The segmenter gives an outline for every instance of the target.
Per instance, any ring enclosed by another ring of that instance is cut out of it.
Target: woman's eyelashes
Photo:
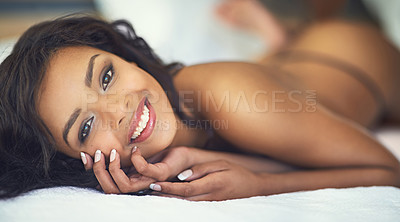
[[[78,138],[81,144],[83,144],[88,137],[90,133],[93,124],[94,118],[95,117],[92,117],[82,123],[79,131]],[[114,75],[114,69],[111,63],[105,70],[101,76],[100,74],[100,83],[102,87],[103,90],[106,91],[109,85],[113,79]]]
[[[80,129],[78,137],[81,144],[83,144],[87,138],[91,130],[93,123],[94,117],[91,117],[91,118],[83,122],[83,123]]]
[[[108,86],[111,82],[114,76],[114,69],[112,65],[110,65],[106,70],[104,74],[102,75],[101,80],[100,80],[103,91],[104,90],[105,92]]]
[[[80,128],[78,138],[81,144],[83,144],[88,137],[90,133],[93,124],[94,118],[95,117],[92,117],[85,121],[84,120]],[[102,87],[103,90],[106,91],[109,85],[113,79],[114,75],[114,69],[111,63],[105,70],[101,76],[100,74],[100,83]]]

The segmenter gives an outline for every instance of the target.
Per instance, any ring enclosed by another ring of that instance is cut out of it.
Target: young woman
[[[400,186],[400,166],[398,160],[370,134],[367,128],[379,124],[383,119],[400,120],[399,84],[400,54],[385,39],[377,29],[368,25],[341,21],[330,21],[311,26],[286,48],[258,63],[230,62],[219,62],[182,67],[179,63],[164,65],[142,39],[138,37],[128,23],[121,21],[110,23],[90,17],[68,17],[38,24],[26,31],[15,46],[12,52],[0,66],[0,147],[1,197],[12,197],[33,189],[66,185],[97,188],[107,193],[139,193],[148,191],[154,194],[196,200],[221,200],[331,187],[346,187],[379,185]]]

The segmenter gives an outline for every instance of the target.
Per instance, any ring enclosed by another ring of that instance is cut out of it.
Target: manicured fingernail
[[[137,146],[135,146],[133,147],[131,152],[133,153],[137,150]]]
[[[177,176],[179,180],[183,181],[184,180],[185,180],[189,177],[193,175],[193,171],[189,169],[187,170],[186,170],[181,173]]]
[[[101,155],[101,151],[100,150],[96,150],[95,154],[95,158],[94,162],[96,163],[96,162],[100,161]]]
[[[160,185],[156,184],[150,184],[149,188],[155,191],[161,191],[162,190]]]
[[[115,160],[116,154],[116,150],[114,149],[112,149],[110,156],[110,162],[113,162]]]
[[[82,152],[80,152],[81,159],[84,165],[88,164],[87,163],[86,155]]]

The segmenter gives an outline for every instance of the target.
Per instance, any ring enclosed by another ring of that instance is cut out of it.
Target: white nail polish
[[[101,151],[100,150],[96,150],[95,155],[94,161],[95,163],[99,161],[100,161],[101,155]]]
[[[137,150],[137,146],[134,146],[132,149],[131,153],[133,153]]]
[[[84,165],[88,164],[87,163],[86,155],[82,152],[80,152],[81,159]]]
[[[191,169],[187,169],[189,170],[186,170],[181,173],[177,176],[179,180],[183,181],[184,180],[185,180],[189,177],[193,175],[193,171]]]
[[[116,155],[116,151],[114,148],[111,152],[110,157],[110,162],[113,162],[115,159]]]
[[[150,184],[149,188],[152,190],[157,191],[161,191],[162,190],[160,185],[156,184]]]

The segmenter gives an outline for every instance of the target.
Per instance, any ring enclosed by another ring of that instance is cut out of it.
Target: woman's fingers
[[[115,149],[113,149],[110,154],[110,158],[109,171],[113,179],[122,193],[136,192],[140,190],[147,189],[151,183],[155,181],[154,179],[144,176],[140,175],[137,177],[133,177],[129,178],[121,168],[120,165],[120,157],[118,153],[117,153]]]
[[[170,175],[170,170],[168,166],[168,165],[163,162],[161,162],[154,164],[148,163],[143,157],[139,148],[134,148],[133,152],[131,156],[131,161],[135,168],[138,173],[144,175],[144,176],[153,178],[159,181],[163,181],[167,180]]]
[[[102,154],[100,150],[97,150],[95,154],[95,160],[93,165],[93,169],[94,173],[104,192],[109,194],[114,193],[120,193],[120,191],[114,182],[109,173],[106,169],[105,162],[105,158],[103,154]]]
[[[204,196],[220,188],[221,184],[223,184],[217,172],[228,170],[230,166],[229,162],[222,160],[217,160],[219,161],[208,162],[200,164],[194,166],[190,169],[184,171],[177,177],[181,180],[187,180],[192,182],[185,182],[181,183],[177,182],[158,182],[150,186],[151,189],[164,193],[171,195],[176,195],[186,197],[190,197],[196,199],[207,199],[209,196]]]
[[[179,180],[184,181],[192,181],[205,176],[206,175],[217,172],[222,171],[229,169],[229,163],[226,161],[222,160],[218,160],[216,161],[208,162],[195,165],[190,169],[186,170],[182,172],[177,176]]]
[[[148,189],[149,185],[155,181],[154,179],[141,175],[135,175],[129,178],[121,168],[120,163],[120,157],[114,148],[110,154],[110,162],[108,170],[106,169],[105,160],[104,154],[98,149],[95,154],[95,158],[94,163],[91,157],[87,154],[82,152],[81,154],[81,158],[86,170],[93,168],[93,171],[100,185],[102,190],[106,193],[125,193],[136,192],[141,190]]]
[[[176,177],[176,175],[189,167],[193,164],[193,156],[197,156],[196,150],[188,147],[180,146],[182,147],[177,147],[166,150],[158,156],[153,156],[152,159],[157,159],[158,162],[153,164],[144,159],[139,148],[134,149],[131,156],[131,160],[137,172],[148,177],[154,178],[159,181],[165,181],[172,177]]]
[[[215,200],[214,198],[213,200],[213,195],[211,193],[198,195],[196,196],[186,197],[175,195],[154,191],[149,194],[151,195],[163,197],[174,198],[187,200],[196,201],[206,201]]]
[[[165,194],[171,195],[175,195],[187,198],[188,197],[193,197],[210,193],[215,189],[217,189],[217,178],[211,176],[205,177],[200,179],[189,182],[158,182],[155,184],[151,184],[150,188],[156,191],[161,192]]]
[[[93,160],[90,155],[87,154],[83,152],[81,152],[80,155],[81,155],[81,159],[84,165],[84,167],[86,171],[92,169],[93,165]]]

